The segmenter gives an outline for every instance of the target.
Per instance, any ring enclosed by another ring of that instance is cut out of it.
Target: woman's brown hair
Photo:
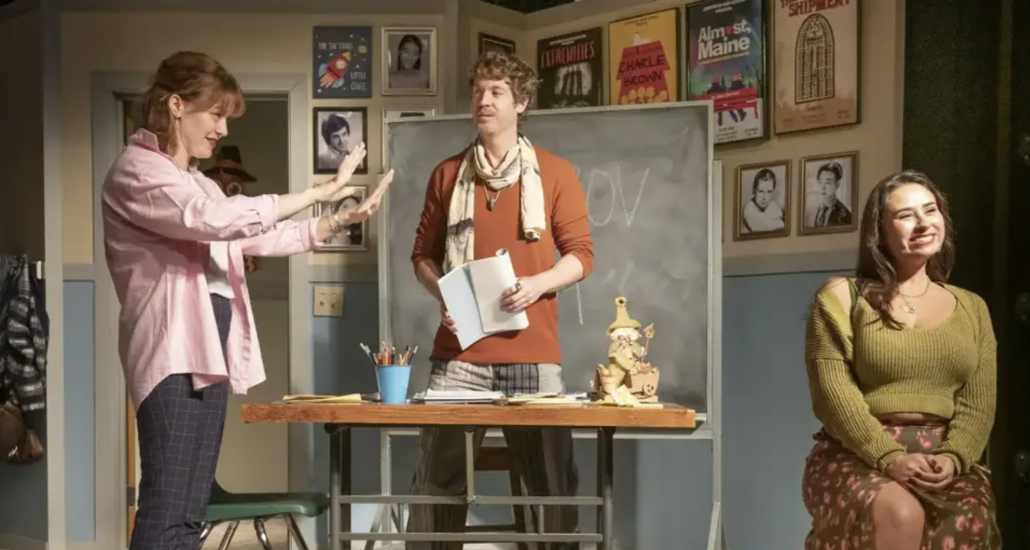
[[[185,103],[202,110],[208,109],[217,104],[229,118],[238,118],[245,113],[245,102],[238,82],[220,63],[203,53],[185,51],[173,54],[161,62],[142,101],[142,113],[145,128],[157,136],[161,150],[169,155],[177,145],[174,121],[168,105],[169,99],[174,95],[179,96]]]
[[[945,225],[945,234],[941,249],[927,263],[927,273],[931,281],[941,283],[947,282],[955,262],[954,230],[946,197],[924,173],[912,170],[907,170],[889,176],[880,181],[871,192],[866,203],[861,223],[858,265],[856,271],[859,292],[881,316],[885,322],[893,325],[894,321],[890,313],[890,304],[898,294],[897,273],[890,253],[882,234],[889,197],[897,188],[914,183],[925,188],[933,195]]]

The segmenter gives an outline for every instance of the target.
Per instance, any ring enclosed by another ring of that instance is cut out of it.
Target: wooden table
[[[666,405],[661,408],[627,408],[606,406],[484,405],[432,405],[330,404],[275,403],[243,405],[242,416],[244,423],[321,423],[330,435],[330,550],[342,550],[343,540],[486,542],[562,542],[599,543],[599,550],[611,550],[613,543],[614,506],[613,501],[613,439],[616,429],[691,430],[698,428],[694,411],[677,405]],[[566,428],[592,428],[597,430],[598,497],[492,497],[475,495],[471,452],[472,429],[484,427]],[[460,426],[466,428],[466,470],[468,489],[466,496],[440,497],[413,495],[379,495],[359,496],[350,494],[350,429],[357,427],[433,427]],[[358,503],[392,504],[568,505],[598,507],[598,533],[355,533],[350,531],[350,505]]]

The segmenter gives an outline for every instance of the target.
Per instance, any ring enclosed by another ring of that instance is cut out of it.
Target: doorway
[[[241,420],[241,408],[243,404],[275,401],[290,392],[290,266],[288,258],[260,258],[246,257],[245,261],[252,308],[265,367],[266,381],[250,390],[247,395],[231,395],[216,478],[221,486],[230,492],[289,492],[289,441],[288,426],[284,424],[264,424],[244,425]],[[247,111],[243,117],[228,122],[228,133],[210,159],[201,162],[200,170],[217,181],[227,195],[285,194],[289,192],[290,171],[289,98],[286,94],[247,94]],[[137,495],[140,472],[134,407],[126,394],[125,401],[126,482],[129,495]],[[123,96],[119,98],[122,113],[123,143],[141,126],[142,118],[139,96]],[[136,509],[136,498],[130,498],[126,510],[127,540],[131,539]],[[272,545],[286,544],[286,531],[269,529]],[[245,544],[256,536],[248,530],[239,530],[233,543]],[[214,533],[204,547],[217,547],[220,533]],[[231,169],[216,173],[220,165],[231,165]]]

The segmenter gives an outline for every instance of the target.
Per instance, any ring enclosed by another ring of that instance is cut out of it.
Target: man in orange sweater
[[[438,164],[430,179],[412,256],[417,279],[442,303],[437,281],[442,275],[474,259],[492,257],[501,247],[508,250],[519,283],[505,294],[500,307],[508,312],[526,311],[530,325],[524,330],[491,335],[462,350],[455,335],[456,327],[441,304],[442,321],[434,342],[429,387],[436,390],[471,389],[501,391],[508,395],[564,391],[558,333],[557,292],[586,278],[593,265],[593,249],[584,194],[571,163],[535,145],[519,133],[518,125],[538,88],[535,72],[516,56],[492,52],[482,55],[470,70],[471,111],[480,136],[465,151]],[[567,429],[509,430],[504,432],[515,466],[530,494],[540,496],[576,496],[579,478],[573,457],[571,432]],[[461,427],[423,429],[412,494],[435,495],[460,495],[465,491],[464,431]],[[468,507],[458,505],[412,505],[408,532],[463,532]],[[547,506],[543,523],[547,532],[578,532],[577,509],[573,506]],[[483,441],[484,432],[477,429],[474,439],[476,452]],[[408,548],[429,548],[409,543]],[[552,545],[551,549],[575,547]],[[555,249],[562,255],[555,262]]]

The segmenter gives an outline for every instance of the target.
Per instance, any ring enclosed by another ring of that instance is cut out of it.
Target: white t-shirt
[[[207,271],[207,279],[210,292],[224,297],[230,299],[234,298],[234,293],[228,279],[228,269],[229,263],[228,246],[228,242],[210,242],[210,259]]]

